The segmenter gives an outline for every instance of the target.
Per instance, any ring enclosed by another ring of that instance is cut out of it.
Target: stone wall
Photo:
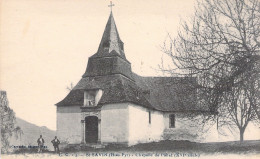
[[[129,141],[128,145],[133,145],[139,143],[143,143],[157,141],[161,140],[162,138],[164,127],[163,115],[161,112],[150,110],[151,114],[151,123],[149,123],[149,109],[144,108],[140,106],[132,104],[130,104],[129,107]]]
[[[61,142],[65,143],[76,144],[82,143],[81,142],[82,138],[81,133],[81,113],[80,106],[66,106],[62,107],[57,107],[57,135],[60,140],[61,138]]]
[[[104,105],[101,110],[101,143],[117,143],[122,144],[133,145],[139,143],[143,143],[157,141],[161,140],[163,134],[164,126],[163,121],[164,123],[163,113],[156,111],[151,111],[151,123],[149,123],[149,110],[140,106],[132,104],[126,103],[121,104],[114,104]]]
[[[99,129],[99,140],[102,143],[119,143],[131,145],[162,140],[187,140],[197,142],[219,142],[239,140],[238,131],[230,132],[228,129],[224,128],[226,136],[220,134],[219,132],[222,128],[217,129],[217,123],[208,123],[203,126],[202,121],[202,115],[198,113],[195,117],[189,118],[189,113],[175,112],[175,128],[169,128],[169,115],[173,113],[165,113],[148,109],[131,103],[119,103],[117,104],[108,104],[103,106],[98,116],[100,120]],[[72,144],[78,144],[82,142],[84,133],[81,121],[85,119],[81,117],[87,116],[86,111],[82,114],[79,106],[67,106],[65,107],[57,107],[57,135],[61,140],[62,142],[66,142]],[[245,133],[245,140],[259,139],[256,131],[258,127],[250,123]],[[149,110],[151,113],[151,123],[149,123]]]
[[[128,141],[128,129],[129,131],[128,120],[129,116],[128,109],[128,104],[126,103],[120,103],[116,104],[110,104],[102,106],[101,111],[101,143],[127,143]]]
[[[182,112],[178,112],[176,113],[165,113],[164,116],[164,123],[165,127],[164,134],[164,139],[175,140],[187,140],[197,142],[217,142],[218,140],[218,136],[217,125],[214,123],[208,123],[204,125],[203,126],[202,119],[202,115],[199,115],[199,114],[192,118],[186,117],[191,115]],[[169,115],[171,114],[175,114],[175,128],[170,128],[169,125],[170,121],[169,120]]]

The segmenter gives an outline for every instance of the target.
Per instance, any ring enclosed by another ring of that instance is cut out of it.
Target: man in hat
[[[55,136],[55,138],[51,141],[54,147],[55,152],[58,153],[59,153],[59,146],[60,142],[57,138],[57,136]]]
[[[41,153],[43,149],[44,143],[44,138],[43,140],[42,135],[40,135],[40,139],[39,137],[37,141],[38,145],[38,152]]]

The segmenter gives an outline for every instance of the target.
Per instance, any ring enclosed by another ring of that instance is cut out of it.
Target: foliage
[[[0,110],[1,118],[0,116],[1,134],[1,152],[4,153],[8,152],[9,148],[9,141],[13,134],[14,134],[16,138],[20,137],[18,136],[19,134],[21,138],[22,131],[20,127],[15,127],[15,120],[16,120],[14,111],[11,109],[10,109],[5,91],[0,91]]]

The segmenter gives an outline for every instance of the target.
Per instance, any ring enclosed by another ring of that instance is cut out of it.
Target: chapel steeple
[[[101,41],[99,45],[98,50],[94,55],[89,58],[87,68],[85,72],[82,77],[84,78],[87,77],[103,76],[116,75],[122,75],[131,80],[133,80],[131,66],[130,62],[126,59],[124,51],[124,44],[121,40],[117,29],[113,15],[112,10],[111,10],[109,18],[105,27],[105,28]]]
[[[124,47],[124,43],[121,40],[116,26],[112,11],[111,12],[105,28],[100,44],[98,49],[97,54],[102,54],[106,56],[112,52],[114,50],[116,54],[117,54],[123,58],[125,59]]]

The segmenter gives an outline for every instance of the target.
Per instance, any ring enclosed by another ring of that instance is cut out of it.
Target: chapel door
[[[94,116],[89,116],[85,118],[85,137],[86,143],[96,143],[98,140],[98,117]]]

